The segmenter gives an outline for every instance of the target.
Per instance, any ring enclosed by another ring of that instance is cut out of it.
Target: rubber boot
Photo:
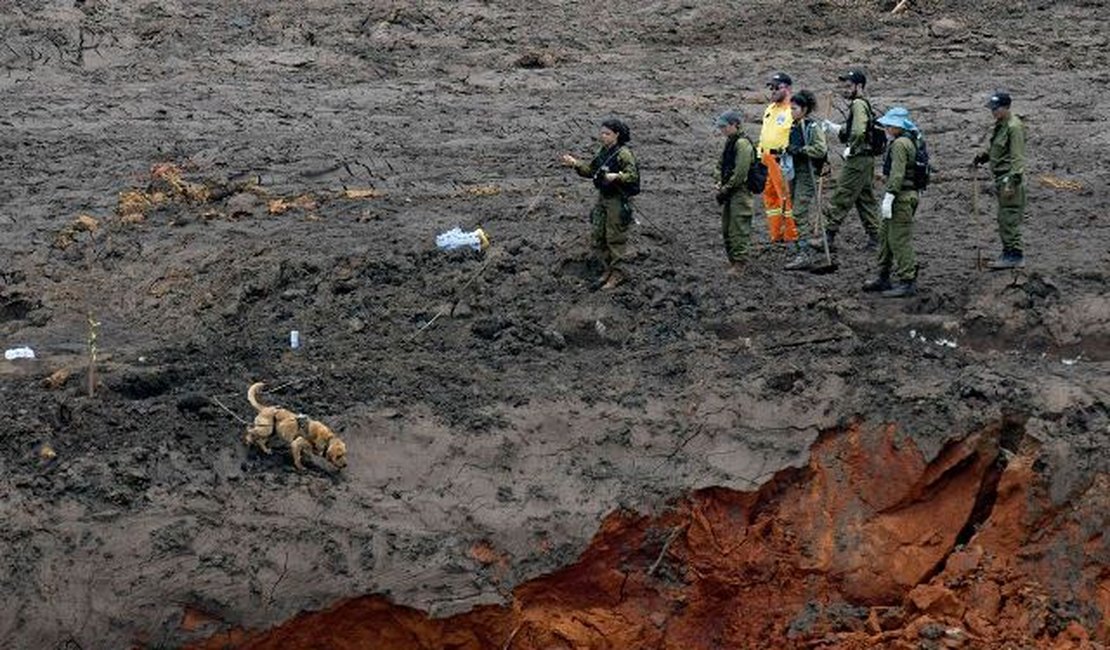
[[[1008,250],[1004,250],[1001,256],[996,260],[988,263],[988,269],[993,270],[1003,270],[1007,269],[1020,268],[1024,267],[1024,262],[1023,255],[1020,251]]]
[[[797,249],[797,254],[794,259],[784,266],[784,270],[791,271],[799,271],[808,270],[813,264],[812,253],[805,241],[803,239]]]
[[[916,293],[916,285],[914,281],[900,281],[886,290],[882,291],[881,296],[885,298],[900,298],[912,296]]]

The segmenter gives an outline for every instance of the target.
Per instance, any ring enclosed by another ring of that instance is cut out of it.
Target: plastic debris
[[[35,359],[35,352],[29,347],[24,346],[22,347],[12,348],[5,351],[5,360],[24,359]]]
[[[479,228],[471,232],[464,232],[458,227],[436,236],[436,244],[438,248],[445,250],[450,250],[468,247],[474,250],[483,250],[489,246],[489,240],[487,235],[483,229]]]

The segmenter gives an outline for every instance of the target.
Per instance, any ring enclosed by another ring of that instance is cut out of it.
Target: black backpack
[[[872,155],[878,156],[884,154],[887,144],[887,139],[885,130],[882,126],[878,124],[875,112],[869,102],[865,99],[864,101],[867,107],[868,115],[868,121],[865,136],[867,142],[871,150]]]
[[[926,189],[929,184],[932,168],[926,143],[922,135],[919,132],[913,139],[915,146],[914,172],[913,180],[915,188],[920,191]]]
[[[752,148],[753,154],[752,163],[749,168],[745,181],[746,188],[753,194],[762,194],[765,188],[768,175],[768,168],[757,155],[757,151],[754,144],[750,138],[743,136]]]

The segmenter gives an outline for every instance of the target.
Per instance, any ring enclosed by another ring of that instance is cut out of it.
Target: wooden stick
[[[214,397],[208,398],[211,400],[242,424],[247,425],[250,423],[239,416],[221,402],[218,398]]]
[[[979,272],[983,270],[982,250],[982,238],[983,232],[979,201],[979,182],[977,173],[973,173],[972,180],[972,206],[977,226],[976,259],[976,268]]]
[[[664,544],[659,555],[647,573],[648,576],[652,576],[660,565],[670,546],[680,533],[688,527],[689,523],[687,522],[675,527]]]

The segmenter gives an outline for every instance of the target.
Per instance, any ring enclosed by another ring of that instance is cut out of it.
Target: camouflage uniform
[[[609,148],[602,147],[590,162],[580,162],[573,168],[580,176],[592,178],[599,192],[597,201],[591,212],[592,246],[597,251],[605,266],[606,272],[617,270],[625,254],[629,227],[633,221],[631,206],[622,188],[639,183],[639,174],[635,157],[629,148],[624,144]],[[603,167],[619,175],[619,179],[608,184],[601,177]]]
[[[834,239],[849,210],[855,205],[865,232],[871,240],[877,239],[879,224],[878,205],[873,187],[874,167],[874,154],[868,141],[867,132],[872,110],[865,99],[856,96],[851,102],[849,119],[838,139],[848,145],[850,153],[846,158],[838,176],[836,189],[825,211],[826,229],[830,240]]]
[[[1021,230],[1026,204],[1026,190],[1024,179],[1026,153],[1024,124],[1016,115],[1010,114],[1007,118],[996,121],[988,150],[980,156],[988,158],[998,197],[998,208],[997,219],[1004,255],[1023,256],[1023,246]]]
[[[718,193],[718,201],[722,206],[722,233],[725,250],[730,262],[739,262],[745,260],[749,251],[752,233],[752,221],[754,213],[754,203],[753,196],[746,186],[746,181],[749,170],[755,159],[756,151],[750,140],[738,133],[728,138],[718,166],[715,172],[715,178],[721,187]]]
[[[790,194],[793,200],[793,215],[799,232],[805,235],[810,235],[810,225],[808,219],[810,208],[816,197],[816,178],[821,172],[827,156],[828,148],[825,134],[815,121],[807,117],[800,122],[794,124],[791,131],[789,149],[793,157],[794,176],[790,185]]]
[[[884,163],[884,172],[887,178],[885,193],[894,194],[891,219],[880,219],[879,244],[877,259],[881,277],[890,277],[893,269],[893,278],[902,283],[912,283],[916,280],[917,270],[912,240],[915,213],[919,203],[919,196],[914,180],[917,146],[908,133],[904,133],[893,140],[888,149]]]

